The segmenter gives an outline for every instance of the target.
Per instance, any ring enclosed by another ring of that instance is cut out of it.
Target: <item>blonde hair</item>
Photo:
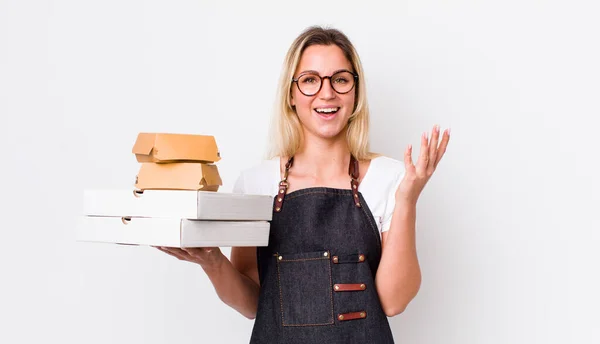
[[[369,152],[369,113],[362,65],[358,54],[350,41],[345,34],[336,29],[311,26],[303,31],[294,41],[290,47],[285,58],[282,72],[280,77],[271,130],[270,148],[268,157],[272,158],[277,156],[292,157],[298,150],[303,139],[302,126],[294,109],[291,104],[291,95],[292,79],[303,52],[308,47],[314,45],[336,45],[341,49],[359,77],[356,84],[355,108],[348,121],[346,133],[346,137],[350,153],[359,160],[372,159],[376,154]]]

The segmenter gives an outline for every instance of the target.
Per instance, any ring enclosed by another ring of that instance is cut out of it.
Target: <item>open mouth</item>
[[[340,109],[340,107],[327,107],[325,108],[315,108],[314,111],[321,117],[326,119],[333,118],[335,115]]]

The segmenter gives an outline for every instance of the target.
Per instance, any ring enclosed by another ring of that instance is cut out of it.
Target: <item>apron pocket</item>
[[[310,252],[286,254],[277,254],[278,280],[279,285],[282,321],[283,326],[306,326],[329,325],[334,323],[330,256],[328,251],[319,251],[317,252]]]

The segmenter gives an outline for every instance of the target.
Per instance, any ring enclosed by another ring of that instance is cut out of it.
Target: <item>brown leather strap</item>
[[[280,181],[279,186],[277,197],[275,201],[275,210],[276,212],[280,212],[282,208],[284,198],[287,192],[287,187],[288,189],[289,184],[287,181],[289,170],[293,164],[293,155],[288,161],[285,166],[284,178]]]
[[[355,159],[353,155],[351,155],[349,170],[349,173],[351,177],[351,187],[353,195],[353,199],[355,204],[357,207],[361,207],[360,201],[358,193],[358,188],[359,168],[358,161]]]
[[[359,166],[358,162],[352,154],[351,157],[349,167],[349,174],[352,178],[357,179],[358,179],[359,175]]]
[[[345,321],[349,320],[362,319],[366,318],[366,311],[361,311],[359,312],[354,312],[348,313],[338,314],[337,319],[340,321]]]
[[[280,181],[279,186],[277,197],[275,201],[275,212],[280,212],[283,206],[283,203],[289,184],[287,180],[289,171],[293,164],[294,157],[292,156],[287,162],[285,167],[284,178]],[[361,207],[360,201],[358,193],[359,163],[352,154],[350,158],[349,169],[349,174],[351,177],[351,188],[353,195],[353,201],[357,207]]]
[[[333,287],[334,291],[338,292],[355,291],[362,291],[366,289],[366,284],[362,283],[358,283],[354,284],[335,284]]]

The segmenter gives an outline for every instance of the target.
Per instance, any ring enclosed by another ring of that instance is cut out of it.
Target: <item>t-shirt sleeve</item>
[[[403,164],[401,164],[393,172],[395,175],[394,181],[388,191],[387,196],[387,200],[385,209],[382,220],[381,232],[389,231],[392,220],[392,216],[394,211],[395,205],[395,197],[396,191],[400,184],[404,176],[405,172]]]

